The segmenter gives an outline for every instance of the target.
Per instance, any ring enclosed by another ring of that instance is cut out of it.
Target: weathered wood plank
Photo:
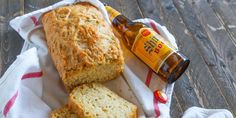
[[[137,0],[141,11],[143,15],[143,17],[154,19],[155,21],[162,25],[164,25],[163,21],[160,19],[160,15],[161,17],[160,13],[161,13],[159,9],[155,8],[155,4],[157,4],[152,0],[146,0],[148,1],[141,0]]]
[[[13,18],[19,15],[23,14],[23,0],[14,0],[10,1],[6,0],[1,0],[0,3],[0,58],[0,76],[2,76],[2,75],[10,65],[16,58],[16,54],[17,56],[20,52],[23,42],[23,41],[19,35],[9,26],[9,21]]]
[[[181,78],[181,80],[177,81],[176,81],[175,85],[174,92],[176,95],[176,97],[182,109],[185,110],[189,108],[190,107],[195,106],[202,107],[201,103],[199,103],[201,99],[198,98],[197,94],[194,89],[198,89],[196,88],[194,88],[195,83],[190,83],[194,81],[190,81],[191,78],[192,80],[191,76],[187,75],[188,74],[183,74]]]
[[[214,106],[211,107],[216,108],[226,108],[230,110],[235,114],[236,112],[235,103],[236,105],[236,96],[235,89],[236,91],[235,84],[235,79],[231,72],[229,71],[228,67],[232,65],[236,65],[231,62],[230,65],[226,63],[231,60],[229,60],[225,54],[226,53],[234,53],[236,50],[234,46],[232,46],[232,42],[228,42],[229,40],[227,36],[227,32],[223,31],[225,32],[220,31],[216,33],[216,32],[211,31],[207,24],[209,24],[212,26],[219,27],[220,25],[219,21],[218,20],[214,15],[213,11],[212,10],[206,2],[202,0],[198,1],[189,1],[179,0],[181,1],[174,0],[174,2],[178,9],[186,25],[190,31],[193,36],[196,43],[199,48],[198,49],[202,55],[211,72],[216,84],[214,86],[216,86],[220,88],[219,92],[223,95],[223,99],[225,100],[228,107],[218,107],[216,104],[218,104],[220,100],[216,101]],[[224,43],[222,43],[222,39],[224,39]],[[183,7],[180,6],[182,5]]]
[[[224,30],[222,31],[214,32],[207,26],[205,25],[209,24],[212,26],[219,26],[220,24],[216,17],[214,15],[213,11],[209,8],[208,4],[203,1],[198,1],[198,3],[196,2],[197,3],[194,2],[193,6],[192,6],[195,13],[197,14],[200,21],[194,21],[196,25],[196,23],[202,24],[202,29],[200,30],[204,31],[205,30],[207,32],[202,32],[206,35],[208,35],[208,37],[204,37],[207,38],[202,37],[197,40],[197,42],[203,46],[205,45],[205,47],[208,42],[207,46],[212,43],[212,48],[214,52],[210,53],[210,51],[208,50],[204,50],[202,54],[208,64],[211,71],[216,81],[218,86],[221,88],[221,92],[223,93],[228,104],[232,109],[235,109],[236,99],[235,100],[236,95],[235,90],[235,79],[230,72],[228,68],[228,66],[230,66],[235,67],[233,63],[231,64],[227,64],[228,59],[227,58],[225,54],[229,52],[233,55],[235,55],[235,51],[234,47],[231,42],[227,42],[227,34]],[[203,9],[209,9],[204,11],[204,14],[202,10]],[[187,6],[191,7],[189,2]],[[202,39],[207,40],[205,42],[201,42],[204,40]],[[224,39],[224,43],[222,43],[222,39]],[[215,61],[215,63],[212,59],[211,61],[212,57]],[[186,12],[186,8],[184,11]],[[190,24],[188,25],[192,25],[194,24]],[[225,61],[227,62],[225,65]]]
[[[136,0],[100,0],[100,1],[105,3],[109,5],[117,10],[123,14],[128,17],[128,18],[133,20],[134,19],[142,18],[142,15],[140,11]]]
[[[199,100],[194,90],[193,83],[189,83],[191,82],[188,80],[192,79],[185,74],[183,74],[179,80],[175,82],[174,92],[172,96],[171,109],[170,113],[171,117],[175,118],[179,118],[183,115],[184,111],[190,107],[195,106],[202,107],[199,102]]]
[[[158,8],[160,12],[159,14],[163,16],[159,16],[165,23],[165,24],[169,30],[176,38],[178,42],[181,51],[185,54],[191,59],[191,63],[188,70],[187,69],[188,77],[191,84],[192,82],[193,89],[197,95],[191,98],[198,98],[195,103],[191,103],[191,101],[189,102],[193,105],[197,105],[205,107],[214,107],[221,108],[228,107],[226,102],[223,98],[223,95],[219,92],[220,88],[216,86],[216,84],[212,75],[205,63],[203,58],[198,50],[198,48],[195,44],[192,37],[189,33],[178,13],[175,7],[172,2],[173,1],[154,1],[155,3],[154,8]],[[184,92],[187,90],[185,89],[179,91],[181,97],[181,94],[183,94],[183,96],[187,97],[186,93],[182,93],[180,92]],[[223,102],[216,104],[219,100]],[[146,5],[142,8],[145,9]],[[185,107],[185,104],[181,105]],[[142,1],[140,0],[140,5]],[[207,80],[209,82],[204,82]],[[214,98],[216,99],[212,99],[212,97]],[[186,106],[184,110],[186,110]],[[144,15],[146,18],[145,14]],[[204,89],[207,88],[209,89]]]
[[[171,105],[170,110],[171,108],[170,114],[171,118],[180,118],[183,114],[183,110],[180,105],[177,98],[175,92],[174,94],[173,92]]]
[[[25,11],[24,9],[25,13],[28,13],[44,7],[46,7],[62,0],[25,0],[24,5]]]
[[[232,40],[236,47],[236,33],[235,35],[236,31],[236,18],[235,14],[236,15],[233,10],[235,10],[230,7],[230,3],[226,2],[228,1],[220,0],[208,0],[207,2],[209,3],[211,7],[219,18],[221,22],[229,33],[231,33],[232,37]]]
[[[235,24],[236,24],[235,19],[236,21],[236,17],[230,15],[234,15],[229,7],[225,5],[222,1],[218,1],[214,0],[212,2],[208,1],[212,6],[213,10],[209,6],[206,1],[196,2],[199,4],[195,4],[196,8],[196,13],[197,13],[202,24],[207,24],[207,28],[205,25],[202,25],[206,31],[208,35],[210,40],[212,41],[214,46],[216,46],[216,49],[219,53],[222,58],[223,59],[224,59],[227,66],[231,68],[229,68],[235,79],[236,75],[236,63],[235,65],[236,58],[235,60],[236,54],[236,48],[233,44],[230,39],[234,40],[234,37],[232,37],[231,32],[226,29],[230,27]],[[201,9],[210,9],[203,13],[203,10]],[[214,25],[219,25],[220,28],[215,27]],[[230,22],[233,24],[227,25]],[[216,14],[214,14],[214,10],[213,12],[214,9]],[[216,12],[217,10],[219,13],[219,14]],[[236,33],[236,30],[233,32]],[[205,17],[208,16],[208,18]],[[212,27],[210,26],[213,25]]]
[[[234,14],[236,15],[236,1],[234,0],[221,0],[225,3],[223,4],[228,4],[231,8]]]
[[[222,42],[221,44],[226,41],[229,43],[224,45],[223,44],[222,48],[226,48],[227,49],[232,51],[230,51],[222,50],[222,53],[224,53],[228,61],[229,60],[231,61],[229,62],[226,61],[227,64],[228,62],[229,68],[234,76],[235,78],[236,76],[236,63],[234,63],[236,59],[236,49],[232,47],[234,46],[232,45],[236,46],[236,15],[231,8],[228,3],[221,0],[209,0],[208,2],[215,13],[217,18],[218,18],[221,24],[221,26],[215,28],[214,26],[210,27],[210,26],[208,27],[216,33],[220,32],[219,31],[219,30],[223,30],[221,31],[222,33],[217,35],[216,35],[219,39],[220,40],[219,43]],[[221,37],[218,36],[224,33],[226,36],[228,33],[228,37],[226,38],[222,41]],[[227,45],[227,48],[224,46]],[[212,11],[211,14],[213,14]],[[231,39],[232,41],[232,42],[230,41]],[[209,12],[212,10],[208,11]],[[233,48],[228,48],[231,47]]]

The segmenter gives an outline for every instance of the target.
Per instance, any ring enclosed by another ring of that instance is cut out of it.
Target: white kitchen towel
[[[57,7],[82,1],[87,1],[98,7],[104,15],[104,18],[109,22],[108,16],[102,3],[97,0],[64,0],[53,5],[18,17],[12,20],[10,24],[20,35],[25,41],[23,49],[22,47],[21,55],[18,56],[16,60],[9,68],[0,80],[0,88],[1,92],[0,97],[0,117],[15,118],[22,117],[26,118],[37,117],[41,118],[48,117],[49,112],[53,109],[57,108],[66,103],[68,94],[65,90],[49,54],[48,51],[42,26],[40,20],[41,14]],[[138,106],[138,113],[139,117],[155,117],[168,118],[172,92],[174,84],[168,85],[164,82],[144,64],[122,45],[122,48],[124,52],[126,66],[123,75],[116,79],[105,83],[106,86],[124,98]],[[166,28],[149,19],[141,19],[140,22],[144,22],[171,42],[175,46],[177,46],[174,37],[170,34]],[[168,95],[168,102],[164,104],[159,103],[153,96],[153,91],[162,90]]]
[[[37,55],[37,51],[36,48],[33,48],[23,53],[17,57],[16,61],[9,67],[0,80],[0,91],[1,89],[0,98],[0,107],[1,111],[0,114],[0,118],[6,117],[13,118],[23,118],[31,116],[33,116],[37,118],[47,117],[49,112],[51,109],[41,98],[43,90],[42,81],[42,77],[43,73],[40,67],[39,63],[39,59]]]
[[[225,109],[208,109],[196,107],[192,107],[188,109],[184,112],[184,114],[182,118],[233,118],[233,116],[231,112]]]

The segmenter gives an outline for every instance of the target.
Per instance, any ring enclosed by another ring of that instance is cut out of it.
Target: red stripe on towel
[[[155,96],[153,99],[153,103],[154,109],[156,116],[156,118],[160,116],[160,110],[158,106],[158,102],[155,98]],[[145,84],[149,87],[151,80],[153,71],[151,70],[153,69],[149,69],[146,79]],[[153,92],[153,94],[154,94],[154,93]]]
[[[145,84],[149,87],[151,80],[153,71],[151,70],[153,69],[149,69],[146,79]]]
[[[18,95],[18,90],[13,97],[8,101],[4,108],[4,109],[3,113],[6,118],[6,116],[7,114],[12,106],[13,106]]]
[[[160,115],[160,110],[158,104],[158,102],[155,98],[154,96],[153,101],[154,108],[156,115],[156,117],[159,117]],[[149,20],[149,23],[153,30],[159,34],[160,34],[159,30],[158,30],[156,25],[155,24],[152,20]],[[154,94],[154,93],[153,92],[153,94]]]
[[[39,25],[39,23],[36,17],[35,16],[31,16],[33,17],[30,17],[33,22],[35,26]]]
[[[158,106],[158,102],[155,98],[154,96],[153,101],[154,108],[156,115],[156,117],[159,117],[160,115],[160,110]]]
[[[150,24],[152,28],[156,33],[160,34],[160,33],[155,24],[153,21],[149,20]]]
[[[24,79],[33,78],[37,78],[42,76],[43,74],[43,72],[41,71],[39,72],[35,72],[24,74],[21,79],[24,80]]]

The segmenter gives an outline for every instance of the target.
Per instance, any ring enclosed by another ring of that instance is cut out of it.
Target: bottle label
[[[105,6],[106,9],[109,15],[109,16],[110,21],[114,21],[112,20],[117,16],[121,14],[121,13],[117,11],[111,7],[109,6]]]
[[[176,51],[176,50],[170,47],[172,46],[167,43],[163,43],[166,42],[164,38],[159,35],[153,30],[150,28],[142,28],[139,30],[139,34],[136,37],[133,45],[131,50],[134,53],[143,61],[156,72],[158,72],[163,63],[172,53]]]

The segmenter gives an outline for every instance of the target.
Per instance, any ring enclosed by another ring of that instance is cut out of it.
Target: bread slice
[[[116,94],[102,85],[97,83],[92,83],[90,84],[84,84],[75,88],[70,95],[68,104],[71,110],[73,110],[79,117],[88,118],[136,118],[137,116],[137,108],[134,104],[130,103],[122,98],[120,97]]]
[[[92,5],[88,3],[83,2],[79,2],[78,4],[60,7],[46,13],[42,15],[42,21],[45,33],[46,39],[50,54],[62,80],[66,88],[70,91],[76,86],[85,83],[98,82],[102,82],[116,78],[120,74],[123,69],[124,61],[122,52],[118,40],[113,33],[110,25],[105,21],[103,16],[99,9]]]
[[[76,114],[69,109],[68,106],[69,105],[66,105],[62,107],[57,109],[53,110],[50,115],[50,118],[80,118],[76,115],[78,114]]]

